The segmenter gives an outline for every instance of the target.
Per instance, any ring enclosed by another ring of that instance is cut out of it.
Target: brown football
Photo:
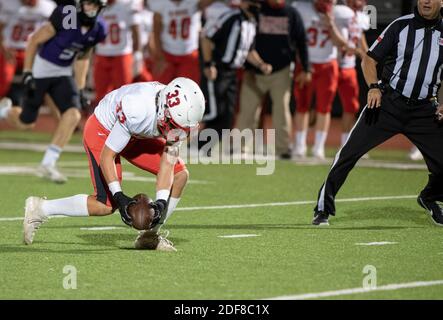
[[[132,198],[136,199],[136,203],[129,206],[128,210],[128,214],[132,217],[132,225],[134,229],[141,230],[145,230],[149,229],[155,213],[154,209],[150,206],[151,199],[145,194],[138,194]]]

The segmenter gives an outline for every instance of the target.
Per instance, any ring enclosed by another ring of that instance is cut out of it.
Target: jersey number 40
[[[178,19],[172,19],[169,25],[168,32],[171,36],[173,39],[177,39],[178,35],[179,36],[183,39],[187,39],[189,38],[190,30],[191,18],[189,17],[185,17],[180,20]],[[177,25],[180,24],[180,34],[178,34],[177,29]]]

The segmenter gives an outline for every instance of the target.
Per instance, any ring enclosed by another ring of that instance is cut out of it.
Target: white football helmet
[[[183,77],[179,77],[170,82],[165,88],[160,91],[158,101],[157,121],[159,130],[162,135],[166,137],[169,131],[176,129],[182,130],[187,133],[193,128],[197,127],[203,117],[205,108],[205,98],[199,86],[193,80]]]

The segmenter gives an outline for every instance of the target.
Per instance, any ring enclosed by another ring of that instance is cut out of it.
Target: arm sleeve
[[[115,152],[120,153],[126,146],[129,142],[131,137],[131,135],[127,129],[118,121],[117,121],[111,131],[105,143],[105,145]]]
[[[296,48],[299,56],[300,62],[302,66],[304,71],[310,71],[311,67],[309,61],[309,54],[307,42],[307,37],[305,29],[302,18],[300,14],[296,8],[293,8],[294,15],[293,13],[292,33],[296,44]]]
[[[397,39],[399,31],[399,25],[398,21],[395,21],[389,25],[382,33],[368,50],[367,54],[372,58],[378,62],[382,60],[391,53],[392,50],[396,48],[398,43]]]

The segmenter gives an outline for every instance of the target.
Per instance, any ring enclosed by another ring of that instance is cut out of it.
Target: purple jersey
[[[65,67],[71,65],[78,52],[83,52],[92,47],[106,38],[106,29],[104,21],[99,17],[93,27],[83,34],[79,25],[74,29],[65,29],[63,26],[63,22],[68,13],[64,14],[62,11],[64,6],[59,6],[53,12],[49,19],[56,31],[55,36],[46,42],[39,51],[40,57],[56,65]]]

